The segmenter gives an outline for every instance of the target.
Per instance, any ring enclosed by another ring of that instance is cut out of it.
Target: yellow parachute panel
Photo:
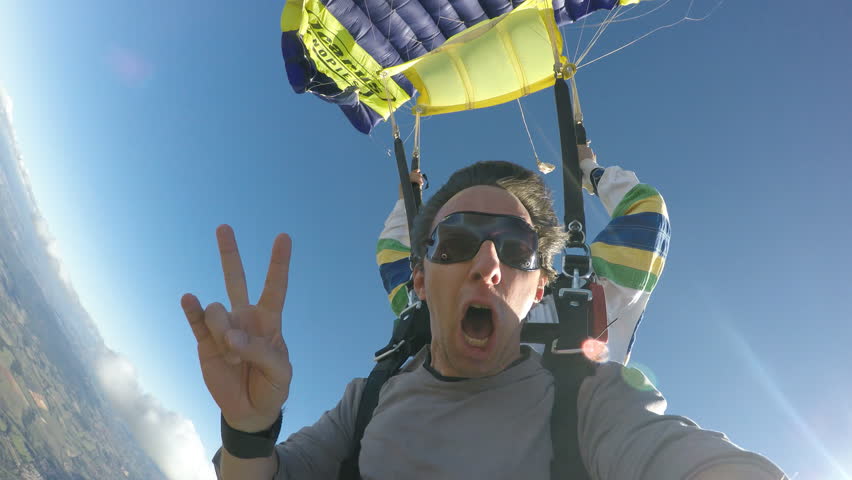
[[[554,19],[551,0],[529,0],[510,12],[470,28],[447,40],[442,46],[414,60],[385,69],[383,74],[390,76],[402,73],[410,80],[420,94],[416,108],[423,115],[432,115],[497,105],[552,86],[555,81],[554,64],[565,64],[566,60],[561,54],[562,39]]]

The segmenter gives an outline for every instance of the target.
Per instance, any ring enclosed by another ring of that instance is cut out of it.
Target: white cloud
[[[38,236],[41,240],[52,264],[69,293],[74,291],[69,276],[60,259],[58,244],[49,229],[47,222],[42,215],[34,196],[32,189],[29,172],[26,167],[23,156],[19,147],[13,124],[13,100],[4,89],[0,88],[0,105],[2,109],[0,121],[4,123],[3,127],[9,137],[11,149],[10,153],[17,160],[16,164],[19,176],[24,188],[27,202],[26,206],[30,212],[30,216]]]
[[[107,349],[98,363],[96,371],[102,387],[114,408],[128,426],[142,448],[153,460],[168,478],[175,480],[204,480],[215,479],[215,473],[211,462],[206,454],[201,440],[192,422],[179,414],[169,410],[150,394],[143,391],[134,366],[124,357]]]
[[[5,112],[7,118],[8,118],[10,125],[13,119],[13,113],[14,107],[12,99],[5,90],[0,88],[0,105]]]
[[[55,238],[51,233],[47,221],[35,211],[32,220],[37,234],[43,243],[49,258],[60,279],[65,285],[66,289],[70,292],[75,292],[69,275],[67,270],[64,266],[60,256],[59,246]],[[76,298],[76,293],[72,296]]]

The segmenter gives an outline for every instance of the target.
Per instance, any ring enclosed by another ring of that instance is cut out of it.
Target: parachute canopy
[[[359,131],[369,133],[376,124],[420,91],[418,107],[424,115],[495,105],[553,85],[555,64],[564,63],[561,54],[562,41],[557,26],[572,22],[598,9],[611,9],[619,4],[635,3],[639,0],[439,0],[288,0],[282,14],[282,50],[289,80],[296,93],[310,92],[339,107]]]

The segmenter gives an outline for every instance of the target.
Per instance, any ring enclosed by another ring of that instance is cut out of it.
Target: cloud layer
[[[106,350],[97,364],[97,375],[103,389],[114,408],[127,425],[142,448],[153,460],[168,478],[175,480],[204,480],[215,479],[215,472],[192,422],[178,414],[167,409],[152,395],[143,391],[134,367],[126,358],[115,352]]]
[[[116,412],[128,427],[144,451],[170,480],[215,480],[215,472],[198,434],[190,420],[166,408],[152,394],[145,392],[139,382],[135,367],[124,356],[98,345],[92,350],[101,351],[95,363],[95,373],[101,387]],[[57,242],[51,234],[46,221],[41,214],[32,191],[28,173],[19,149],[12,124],[13,99],[0,87],[0,135],[7,136],[9,158],[13,163],[22,188],[22,196],[19,200],[23,209],[17,221],[32,222],[34,234],[46,252],[50,267],[39,270],[37,277],[49,283],[44,292],[52,298],[48,301],[67,306],[67,299],[53,287],[57,277],[74,305],[79,301],[76,293],[58,255]],[[85,337],[88,343],[99,343],[100,338],[90,321],[92,337]],[[89,316],[82,310],[80,317],[74,319],[84,324]],[[36,266],[44,262],[34,262]]]

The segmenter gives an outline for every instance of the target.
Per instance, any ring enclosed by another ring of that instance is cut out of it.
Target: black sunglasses
[[[517,216],[470,212],[457,212],[447,216],[436,225],[427,244],[426,259],[434,263],[449,264],[466,261],[475,257],[484,241],[489,240],[494,243],[498,257],[503,264],[523,271],[533,271],[540,268],[540,257],[538,253],[538,236],[534,229],[523,219]]]

